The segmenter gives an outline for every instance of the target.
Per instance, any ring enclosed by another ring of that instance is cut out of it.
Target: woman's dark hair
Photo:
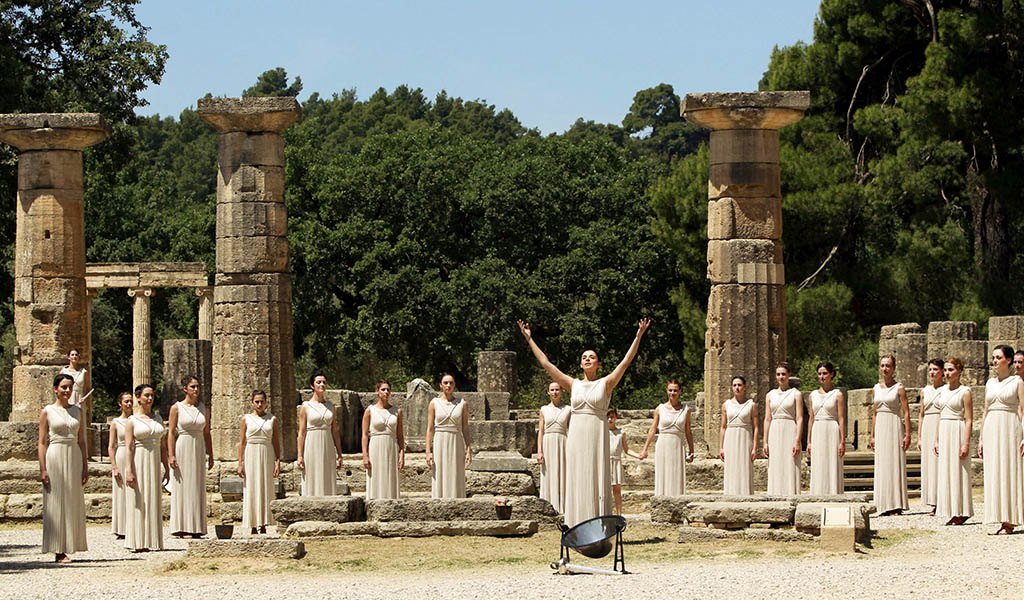
[[[377,381],[375,385],[375,392],[379,391],[382,385],[386,385],[391,386],[390,382],[384,379],[380,379],[382,380]]]
[[[816,370],[824,368],[834,377],[836,373],[836,368],[831,362],[827,361],[822,361],[817,364]]]
[[[677,386],[681,389],[682,388],[681,384],[679,380],[675,378],[670,378],[666,383],[666,389],[668,385],[673,385],[673,384]]]
[[[894,355],[890,353],[880,356],[879,362],[880,366],[882,361],[886,360],[890,360],[892,364],[894,371],[896,366],[896,360]]]
[[[254,400],[256,396],[263,396],[265,400],[268,398],[266,392],[261,389],[256,389],[251,392],[250,399],[250,403]]]
[[[449,372],[442,372],[438,380],[440,383],[446,377],[452,377],[453,381],[457,386],[457,379],[453,373]]]
[[[951,357],[953,356],[947,358],[945,362],[953,365],[957,372],[963,372],[963,362],[957,357]]]
[[[791,368],[788,362],[782,361],[784,362],[780,362],[776,367],[776,371],[780,368],[781,368],[785,369],[787,373],[792,373],[792,372]]]
[[[944,368],[944,362],[942,359],[936,358],[932,358],[934,359],[929,360],[927,364],[936,366],[940,368],[940,370]]]
[[[745,385],[747,384],[747,381],[744,376],[740,375],[734,375],[731,381],[738,379]]]
[[[153,388],[152,384],[144,383],[140,384],[134,388],[134,395],[136,398],[141,397],[143,391],[147,388]]]
[[[318,370],[314,370],[310,376],[308,380],[308,384],[309,384],[311,388],[316,378],[322,376],[326,379],[326,375],[322,371]]]
[[[187,386],[194,381],[198,384],[200,380],[196,375],[188,374],[182,378],[182,382],[181,385],[183,388]]]
[[[74,378],[68,374],[62,373],[55,376],[53,380],[53,388],[58,388],[60,384],[64,379],[70,380],[74,383]]]
[[[609,416],[614,415],[617,417],[619,416],[618,413],[617,409],[615,407],[611,407],[607,410],[606,417]]]
[[[1007,345],[1000,344],[1000,345],[995,346],[994,350],[998,350],[1002,353],[1004,358],[1011,361],[1014,354],[1014,350],[1011,346]]]

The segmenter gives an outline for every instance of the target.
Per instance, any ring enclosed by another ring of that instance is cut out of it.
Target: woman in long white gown
[[[816,366],[820,387],[810,393],[810,403],[807,450],[810,460],[810,495],[833,495],[843,493],[843,458],[845,454],[846,404],[844,394],[834,386],[835,367],[831,362],[825,361]]]
[[[617,386],[636,355],[642,339],[650,324],[650,319],[641,319],[631,345],[622,360],[608,376],[598,377],[600,362],[596,352],[590,349],[583,352],[580,363],[584,377],[580,379],[573,379],[554,366],[533,339],[529,324],[521,320],[518,323],[521,332],[537,360],[554,382],[571,391],[570,404],[573,414],[569,427],[566,444],[567,472],[564,520],[566,526],[571,527],[591,518],[612,514],[612,499],[609,438],[607,433],[606,414],[609,407],[612,390]]]
[[[746,397],[746,379],[740,375],[732,378],[731,387],[733,397],[722,404],[720,415],[720,459],[724,461],[723,478],[723,491],[725,495],[750,496],[753,492],[753,463],[757,455],[757,443],[759,435],[759,423],[757,405],[750,399]]]
[[[973,505],[969,451],[973,418],[973,403],[970,387],[961,385],[960,379],[963,368],[962,362],[956,357],[951,357],[944,363],[944,372],[949,384],[940,387],[939,396],[935,402],[940,410],[940,422],[933,436],[933,455],[937,458],[936,485],[936,514],[947,521],[946,525],[963,525],[973,514]]]
[[[561,514],[564,509],[564,503],[566,479],[565,462],[565,446],[568,428],[571,417],[571,408],[561,403],[561,398],[563,391],[558,383],[550,382],[547,391],[550,402],[539,410],[537,450],[537,460],[540,467],[540,485],[539,496],[550,502],[557,512]]]
[[[252,411],[241,418],[239,452],[237,473],[245,480],[242,513],[242,528],[251,530],[249,535],[266,534],[266,526],[275,522],[270,509],[270,504],[275,496],[274,480],[280,476],[280,461],[281,453],[280,426],[275,416],[268,411],[269,403],[265,390],[254,390],[249,397]]]
[[[70,554],[89,549],[86,541],[84,486],[88,480],[88,465],[85,459],[86,453],[85,436],[80,406],[70,405],[74,379],[68,374],[59,374],[53,379],[54,403],[44,406],[40,413],[38,440],[38,457],[40,469],[40,480],[43,486],[43,523],[42,552],[54,554],[56,563],[70,563]]]
[[[133,414],[126,424],[125,442],[126,446],[126,469],[124,477],[126,486],[126,514],[127,528],[124,546],[135,552],[163,549],[162,528],[162,498],[163,484],[169,481],[170,471],[167,461],[167,447],[161,441],[167,430],[153,413],[154,389],[148,384],[141,384],[135,388],[135,400]]]
[[[999,525],[998,529],[990,530],[992,534],[1008,534],[1024,522],[1024,464],[1021,459],[1024,452],[1021,421],[1024,416],[1024,381],[1019,376],[1010,374],[1010,362],[1014,353],[1011,347],[999,344],[992,351],[992,365],[996,376],[986,382],[985,408],[978,451],[979,456],[984,459],[984,521],[986,525]]]
[[[327,379],[322,373],[315,373],[310,379],[312,394],[310,399],[303,402],[299,410],[298,423],[298,453],[296,466],[302,472],[301,495],[315,497],[336,495],[336,473],[342,466],[342,455],[339,425],[336,418],[334,405],[326,399]]]
[[[400,497],[399,473],[404,467],[405,448],[404,427],[404,414],[401,408],[390,404],[391,389],[389,381],[377,381],[375,388],[377,402],[365,408],[362,420],[362,447],[363,463],[366,473],[366,499],[396,499]]]
[[[655,409],[652,423],[645,443],[639,455],[639,460],[646,460],[652,442],[657,434],[657,441],[655,445],[655,487],[654,494],[658,496],[678,496],[686,493],[686,463],[692,462],[694,455],[694,444],[691,423],[691,414],[690,407],[681,403],[681,384],[677,379],[670,379],[666,385],[667,400]]]
[[[909,405],[905,387],[895,380],[895,359],[891,354],[880,358],[879,369],[882,381],[875,385],[873,389],[871,434],[868,447],[874,451],[873,501],[880,516],[898,515],[909,508],[906,469],[906,452],[910,442],[910,428]]]
[[[465,471],[472,463],[472,451],[469,430],[470,411],[464,398],[455,397],[455,380],[453,374],[445,373],[440,380],[441,395],[431,400],[427,412],[426,457],[427,466],[431,469],[433,498],[466,498]]]
[[[940,420],[940,409],[937,403],[939,390],[943,385],[943,377],[945,362],[941,359],[931,359],[928,364],[928,376],[929,384],[921,389],[921,397],[919,411],[919,431],[917,448],[921,453],[921,503],[930,508],[931,516],[935,515],[937,484],[937,467],[938,455],[930,449],[936,436]]]
[[[126,488],[123,477],[126,470],[127,453],[125,443],[125,430],[127,423],[133,412],[133,395],[129,392],[122,392],[117,400],[121,410],[120,416],[111,420],[108,441],[108,455],[111,465],[112,499],[111,504],[111,529],[117,539],[124,539],[127,528],[125,511],[126,493]]]
[[[172,406],[169,413],[167,433],[168,461],[172,471],[170,480],[171,504],[169,527],[173,536],[199,538],[207,533],[207,514],[206,471],[213,468],[211,421],[209,409],[199,400],[200,383],[196,376],[187,376],[183,382],[184,398]]]
[[[789,382],[791,374],[788,363],[782,363],[776,367],[775,376],[778,386],[767,393],[765,400],[764,432],[763,453],[768,459],[768,494],[786,496],[800,494],[800,470],[802,454],[801,437],[804,415],[804,405],[802,395],[796,388],[790,387]]]

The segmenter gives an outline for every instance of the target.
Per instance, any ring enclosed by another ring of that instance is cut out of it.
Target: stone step
[[[540,526],[536,520],[464,520],[442,521],[412,521],[340,523],[317,521],[308,521],[293,523],[282,533],[285,538],[311,538],[358,535],[371,535],[382,537],[476,536],[497,537],[528,537],[538,532]]]
[[[258,557],[265,558],[296,559],[302,558],[305,554],[304,542],[299,541],[280,539],[258,539],[254,540],[244,539],[235,540],[231,539],[223,540],[215,539],[188,540],[187,558],[245,558],[249,559]]]

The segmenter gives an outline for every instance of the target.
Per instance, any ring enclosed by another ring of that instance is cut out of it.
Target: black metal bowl
[[[626,528],[626,519],[616,515],[607,515],[590,519],[582,522],[564,532],[561,539],[563,546],[570,548],[589,558],[601,558],[607,555],[613,548],[611,539]]]

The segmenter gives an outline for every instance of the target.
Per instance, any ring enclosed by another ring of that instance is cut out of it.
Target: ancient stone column
[[[129,288],[128,295],[133,298],[133,331],[132,388],[144,383],[152,385],[151,360],[151,333],[150,300],[154,293],[151,288]]]
[[[195,293],[199,298],[198,321],[198,339],[212,341],[213,337],[213,323],[214,319],[213,300],[213,287],[202,287],[195,289]]]
[[[516,353],[511,351],[481,351],[478,355],[478,367],[477,388],[478,392],[506,392],[512,395],[515,391],[516,381]]]
[[[198,114],[219,131],[216,246],[216,277],[214,290],[212,424],[215,457],[229,460],[237,457],[239,417],[246,411],[251,390],[262,389],[268,393],[274,414],[281,420],[285,460],[295,458],[296,432],[295,404],[297,395],[293,361],[291,280],[288,268],[287,218],[284,200],[284,141],[281,133],[298,119],[301,110],[295,98],[199,99]]]
[[[204,403],[209,403],[212,392],[212,341],[200,339],[170,339],[163,342],[163,388],[160,399],[160,412],[165,418],[169,413],[170,407],[177,401],[183,398],[183,381],[186,377],[195,376],[200,379],[200,400]]]
[[[98,143],[108,135],[109,130],[101,115],[90,113],[58,113],[54,114],[0,114],[0,141],[18,149],[18,187],[16,205],[16,232],[14,262],[14,318],[16,339],[11,421],[38,421],[40,407],[53,400],[52,379],[66,363],[67,353],[73,348],[80,349],[82,363],[90,369],[91,357],[87,332],[83,178],[83,149]]]
[[[708,276],[712,285],[708,303],[704,377],[706,409],[704,413],[705,438],[710,448],[718,448],[720,403],[731,397],[730,382],[733,375],[743,375],[748,381],[748,393],[762,403],[764,395],[773,385],[773,367],[786,358],[786,327],[782,249],[782,223],[778,129],[801,119],[809,103],[809,92],[761,92],[757,93],[714,93],[686,95],[682,111],[684,117],[692,123],[711,129],[708,201]]]

